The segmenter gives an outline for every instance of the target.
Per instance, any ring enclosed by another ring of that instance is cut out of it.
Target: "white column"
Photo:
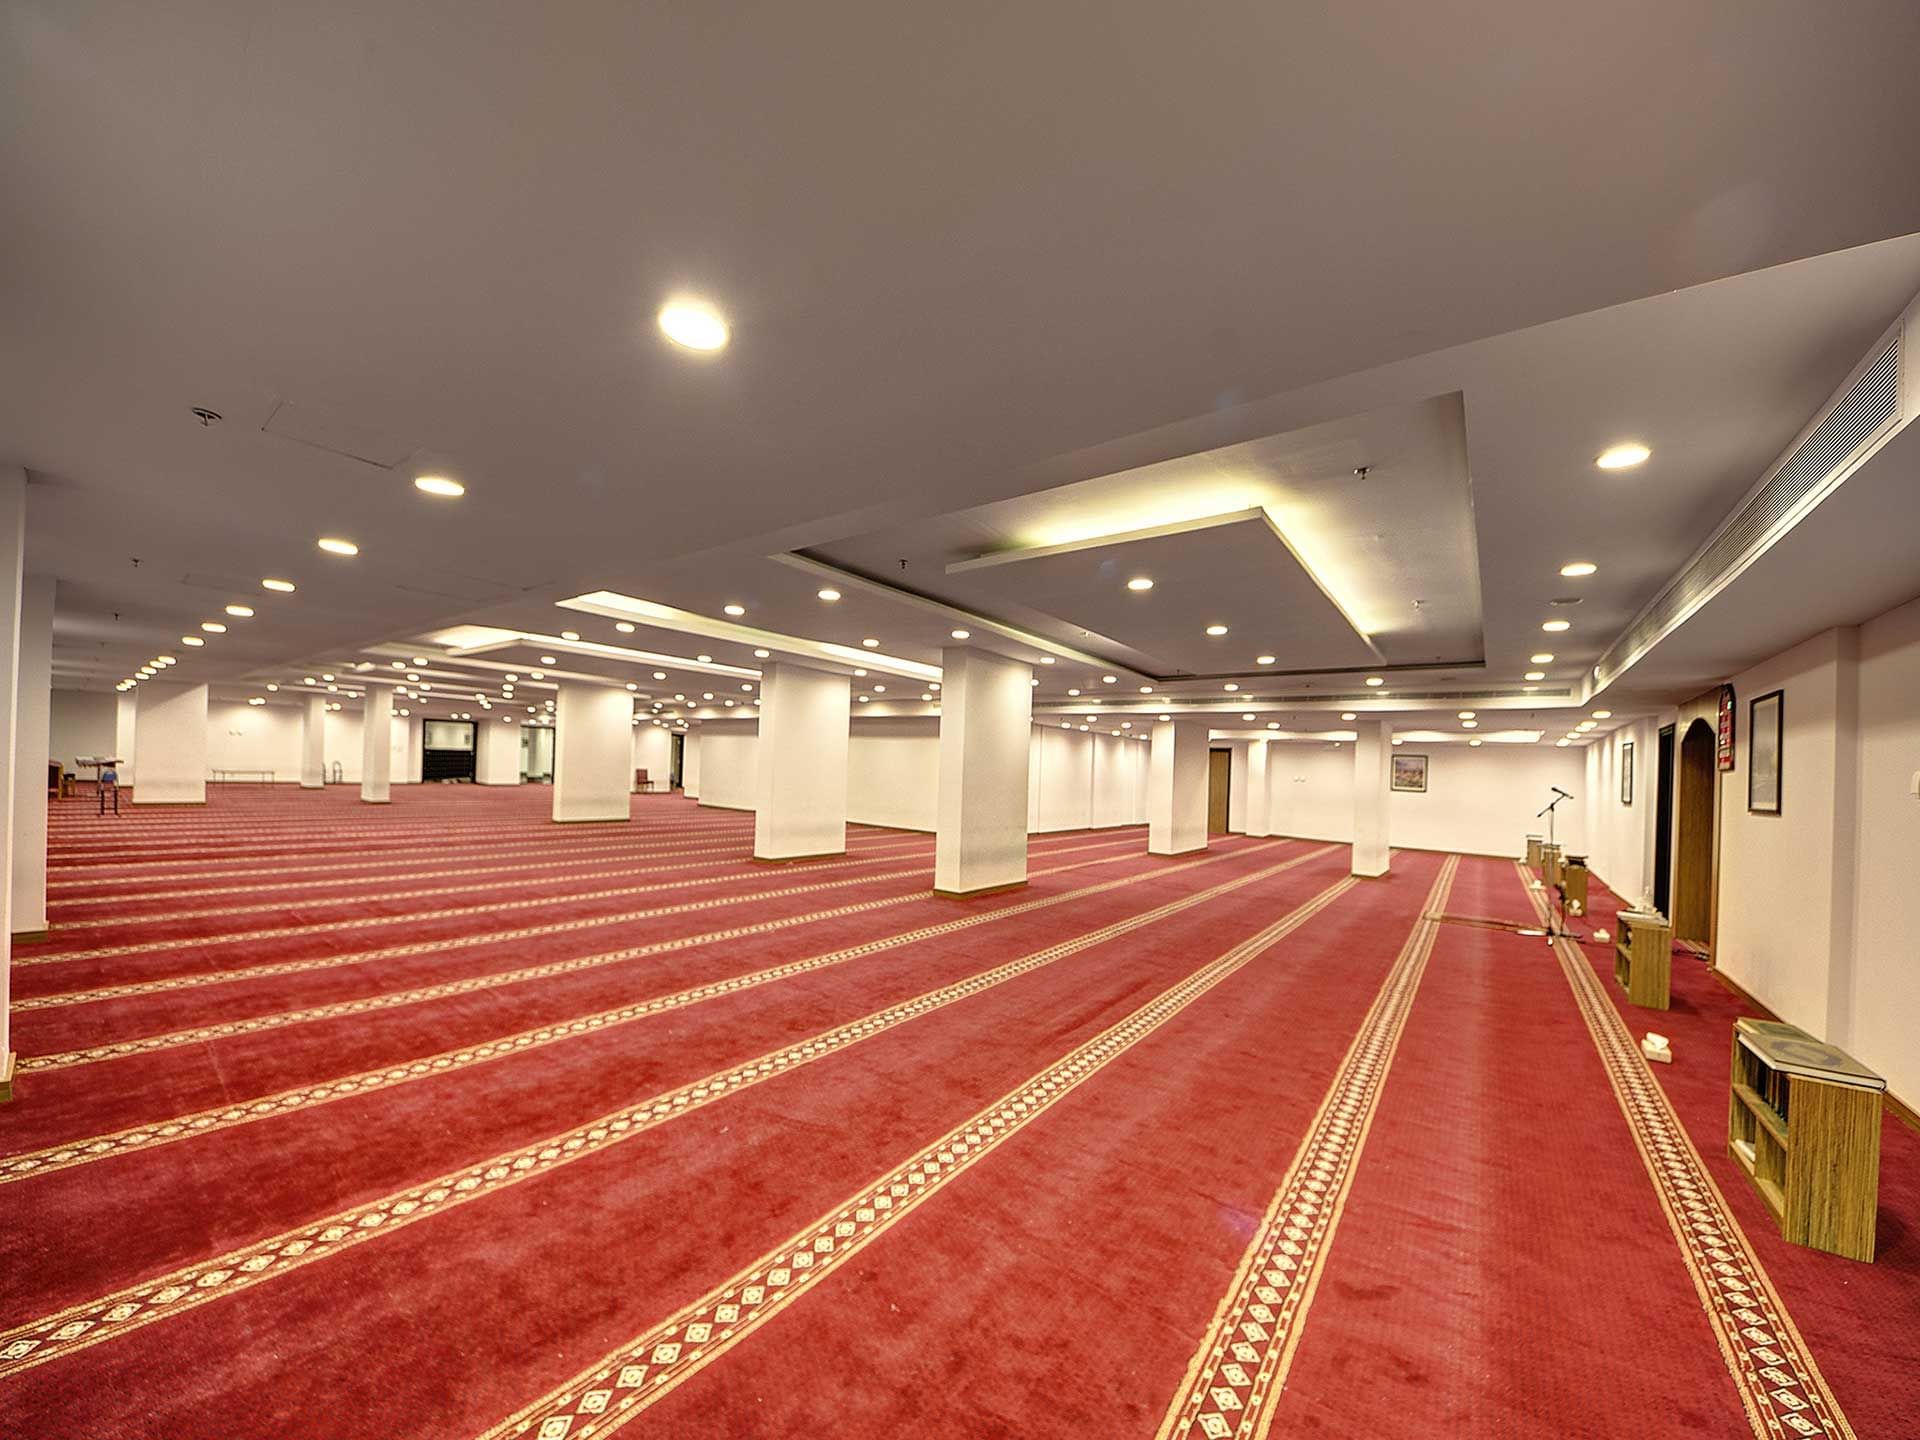
[[[1244,833],[1251,837],[1264,837],[1272,834],[1269,816],[1269,768],[1270,742],[1257,738],[1248,744],[1246,754]]]
[[[1032,666],[962,645],[943,649],[943,682],[940,697],[939,764],[936,822],[935,890],[941,894],[959,895],[1023,884],[1027,881],[1027,831],[1032,723]]]
[[[15,759],[15,746],[26,509],[26,472],[17,466],[0,467],[0,805],[10,818],[19,774]],[[13,905],[11,865],[0,865],[0,1103],[11,1099],[15,1066],[10,1034],[10,964]]]
[[[1296,752],[1285,742],[1271,741],[1267,743],[1265,816],[1268,836],[1286,836],[1289,832],[1293,779],[1289,757]]]
[[[775,661],[763,667],[755,758],[755,859],[778,860],[845,853],[850,684],[848,676]]]
[[[476,763],[476,783],[491,786],[516,785],[521,783],[521,726],[510,717],[489,716],[478,724]]]
[[[403,716],[395,711],[390,722],[390,784],[401,785],[415,782],[413,773],[418,754],[415,742],[420,736],[419,718]]]
[[[1352,873],[1357,876],[1378,877],[1390,869],[1389,811],[1391,756],[1391,726],[1389,721],[1363,718],[1356,723]]]
[[[318,694],[308,694],[303,699],[300,772],[299,781],[302,788],[322,789],[325,782],[325,734],[327,710],[325,696]]]
[[[362,722],[362,775],[360,797],[363,803],[385,804],[390,802],[393,695],[391,687],[369,684],[363,699]]]
[[[12,802],[12,906],[9,924],[15,938],[39,938],[47,931],[47,872],[48,824],[46,780],[50,748],[51,650],[55,582],[51,576],[26,576],[21,591],[15,731],[16,778]]]
[[[629,818],[632,698],[623,688],[562,682],[557,697],[554,745],[553,820],[561,823],[625,821]]]
[[[1177,855],[1207,848],[1208,788],[1209,781],[1208,732],[1204,722],[1156,721],[1152,732],[1148,782],[1149,854]]]
[[[157,679],[142,681],[137,688],[136,724],[141,755],[140,779],[131,796],[135,804],[205,804],[208,763],[208,687],[204,684],[162,681]]]
[[[126,691],[117,695],[114,751],[111,757],[120,761],[117,771],[120,787],[130,789],[135,784],[134,771],[138,698],[136,692]]]

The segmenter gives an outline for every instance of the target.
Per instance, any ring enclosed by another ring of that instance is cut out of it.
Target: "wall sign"
[[[1736,711],[1734,688],[1730,685],[1723,685],[1720,691],[1718,706],[1717,763],[1718,771],[1730,771],[1734,768]]]

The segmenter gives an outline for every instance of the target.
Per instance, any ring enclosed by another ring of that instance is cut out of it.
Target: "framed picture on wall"
[[[1391,790],[1424,793],[1428,787],[1428,756],[1424,754],[1403,754],[1397,753],[1392,756],[1391,777]]]
[[[1623,743],[1621,751],[1621,788],[1620,801],[1623,806],[1633,805],[1635,748],[1634,743],[1630,741]]]
[[[1754,813],[1781,814],[1783,691],[1776,690],[1750,700],[1748,743],[1748,810]]]

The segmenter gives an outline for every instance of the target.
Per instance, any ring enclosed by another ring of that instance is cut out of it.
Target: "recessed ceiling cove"
[[[815,548],[808,557],[1013,624],[1158,676],[1309,673],[1375,668],[1478,665],[1484,658],[1480,581],[1462,395],[1454,393],[1269,435]]]

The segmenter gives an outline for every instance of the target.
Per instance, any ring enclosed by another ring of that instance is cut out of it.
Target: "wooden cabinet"
[[[1883,1079],[1840,1050],[1786,1023],[1742,1018],[1735,1025],[1730,1083],[1729,1152],[1747,1174],[1788,1241],[1863,1261],[1874,1259]]]
[[[1672,940],[1670,926],[1665,917],[1654,912],[1620,911],[1618,917],[1618,933],[1616,937],[1615,976],[1634,1006],[1664,1010],[1669,1009]]]

